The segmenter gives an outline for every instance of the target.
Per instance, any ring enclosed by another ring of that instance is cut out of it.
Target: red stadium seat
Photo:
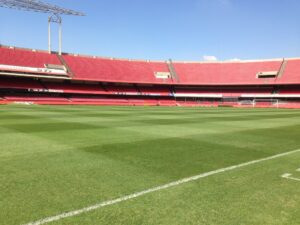
[[[13,102],[29,102],[37,104],[85,104],[108,105],[150,105],[173,106],[214,106],[253,107],[250,102],[256,99],[263,100],[256,103],[256,107],[274,107],[270,102],[262,99],[280,99],[280,107],[289,107],[296,108],[300,106],[300,59],[288,59],[227,62],[172,62],[174,70],[169,68],[168,64],[162,61],[158,62],[101,58],[97,57],[79,56],[65,54],[61,57],[47,52],[5,47],[1,46],[0,51],[0,86],[1,104]],[[68,69],[68,74],[64,77],[47,77],[35,72],[26,71],[26,77],[22,76],[22,68],[32,68],[38,70],[44,68],[47,63],[55,66],[60,65]],[[239,105],[239,101],[247,103]]]

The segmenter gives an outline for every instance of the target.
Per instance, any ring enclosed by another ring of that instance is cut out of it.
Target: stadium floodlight
[[[8,8],[13,9],[29,11],[44,13],[51,14],[48,19],[48,49],[50,54],[51,52],[51,23],[55,23],[59,24],[59,54],[63,53],[62,52],[62,20],[61,16],[63,15],[80,16],[85,16],[85,14],[81,12],[76,11],[64,8],[44,2],[43,2],[39,0],[0,0],[0,7]]]
[[[53,5],[43,2],[39,0],[0,0],[0,7],[4,7],[9,8],[21,10],[31,11],[38,12],[55,14],[64,15],[83,16],[86,14],[76,11],[72,10],[59,7],[60,6]]]

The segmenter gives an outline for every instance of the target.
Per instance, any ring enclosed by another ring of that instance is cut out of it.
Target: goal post
[[[253,107],[262,106],[269,106],[274,107],[278,109],[279,107],[279,99],[263,99],[259,98],[261,99],[253,99],[252,103]]]
[[[266,99],[258,98],[260,99],[255,99],[241,100],[239,101],[239,105],[242,106],[246,106],[255,108],[256,107],[268,107],[279,108],[280,106],[280,100],[278,99],[269,99],[271,98]]]

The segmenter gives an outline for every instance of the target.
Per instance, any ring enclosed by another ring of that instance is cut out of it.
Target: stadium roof
[[[64,8],[37,0],[0,0],[0,7],[10,8],[15,9],[21,10],[38,12],[45,13],[63,15],[83,16],[86,14],[76,11]]]

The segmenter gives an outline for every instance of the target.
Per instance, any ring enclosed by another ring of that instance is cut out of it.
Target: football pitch
[[[193,108],[165,107],[107,107],[85,106],[29,106],[5,105],[0,107],[0,225],[7,225],[113,225],[242,225],[300,225],[300,110],[276,109]]]

